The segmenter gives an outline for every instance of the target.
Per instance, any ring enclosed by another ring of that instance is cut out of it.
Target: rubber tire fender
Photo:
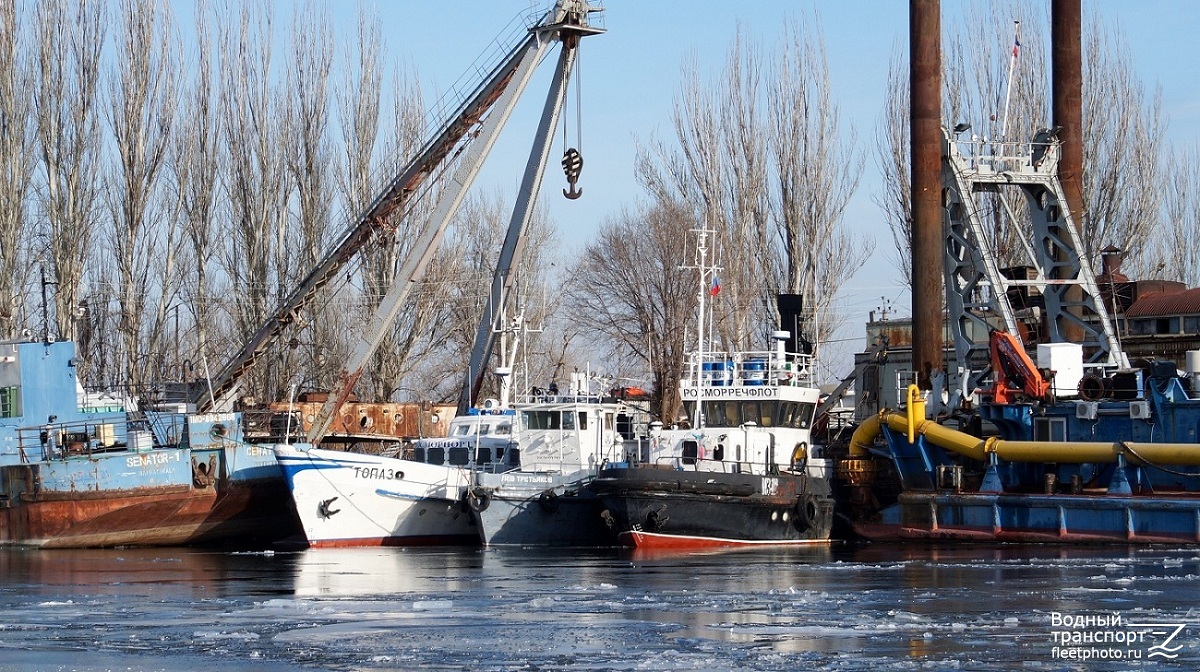
[[[484,489],[476,487],[467,492],[467,501],[468,505],[473,511],[480,512],[486,511],[490,504],[490,494]]]
[[[813,529],[818,522],[821,514],[821,509],[819,499],[816,495],[810,493],[799,498],[795,506],[795,519],[797,527],[800,531],[805,531]]]
[[[538,498],[539,505],[544,512],[549,513],[554,513],[559,508],[558,494],[552,489],[548,489],[540,494]]]

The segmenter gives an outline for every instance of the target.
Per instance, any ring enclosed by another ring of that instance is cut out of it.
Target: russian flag
[[[1018,57],[1019,53],[1020,46],[1021,46],[1018,38],[1014,37],[1014,43],[1012,51],[1012,55],[1014,59]]]
[[[710,296],[715,296],[719,294],[720,290],[720,286],[718,278],[714,274],[712,281],[709,292]]]

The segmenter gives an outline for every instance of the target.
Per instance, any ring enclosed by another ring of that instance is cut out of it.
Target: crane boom
[[[564,104],[569,77],[575,60],[576,49],[563,46],[525,171],[494,275],[483,315],[478,325],[468,366],[460,395],[458,413],[463,414],[471,407],[478,395],[495,342],[497,318],[503,313],[502,301],[510,294],[514,277],[512,271],[518,266],[525,247],[524,233],[532,214],[548,157],[554,129]]]
[[[465,152],[455,174],[440,195],[434,216],[418,235],[393,282],[355,348],[337,386],[311,424],[307,438],[310,443],[318,443],[329,429],[338,410],[349,396],[367,364],[416,285],[420,281],[448,226],[535,70],[554,41],[562,41],[563,49],[526,172],[526,178],[497,269],[493,287],[500,283],[505,287],[509,269],[517,257],[509,247],[520,249],[521,232],[532,211],[532,201],[543,170],[552,134],[565,93],[565,84],[579,36],[604,31],[587,26],[587,14],[595,10],[583,0],[560,0],[556,7],[536,26],[491,79],[488,88],[496,91],[489,104],[493,109],[473,133],[474,140]],[[484,322],[490,334],[494,318],[486,308]]]
[[[309,273],[241,349],[211,381],[208,389],[194,399],[198,410],[204,411],[227,406],[243,377],[301,312],[371,240],[394,233],[392,221],[411,205],[414,193],[427,185],[430,176],[463,151],[474,139],[489,116],[488,112],[503,95],[529,53],[545,35],[544,29],[562,21],[567,14],[564,6],[587,5],[581,0],[560,0],[519,45],[512,49],[452,114],[420,151],[382,191],[351,226],[343,232],[332,249]]]

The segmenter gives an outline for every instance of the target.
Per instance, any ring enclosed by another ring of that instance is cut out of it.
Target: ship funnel
[[[777,306],[780,317],[780,332],[786,332],[785,341],[785,351],[804,354],[811,354],[811,345],[802,336],[801,325],[803,321],[803,296],[795,294],[777,294]]]

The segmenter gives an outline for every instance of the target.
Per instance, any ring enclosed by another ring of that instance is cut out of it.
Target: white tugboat
[[[590,546],[612,545],[617,541],[614,532],[602,522],[600,501],[588,486],[605,464],[627,461],[638,449],[639,428],[645,429],[645,412],[625,400],[592,392],[587,374],[574,374],[566,394],[539,391],[528,396],[525,402],[514,404],[515,417],[519,422],[514,443],[508,454],[511,461],[500,469],[482,469],[475,472],[475,482],[466,499],[485,545]]]
[[[455,159],[453,174],[443,183],[433,215],[413,237],[412,246],[354,351],[338,387],[312,422],[307,443],[276,446],[275,453],[284,471],[310,546],[393,545],[440,543],[479,543],[479,535],[464,502],[476,469],[501,470],[510,467],[510,453],[500,428],[512,419],[500,413],[485,431],[484,420],[464,412],[454,421],[449,438],[416,443],[409,459],[326,450],[314,447],[327,432],[337,408],[344,402],[434,255],[445,230],[533,74],[555,45],[560,46],[557,66],[492,283],[492,288],[468,369],[471,373],[482,371],[491,351],[492,312],[509,290],[520,257],[522,234],[531,215],[581,37],[605,32],[588,21],[590,16],[603,10],[582,0],[558,0],[492,69],[368,211],[362,225],[351,231],[344,246],[370,238],[403,208],[407,200],[430,175],[440,174],[446,161]],[[567,174],[575,196],[578,170]],[[286,314],[276,322],[292,319]]]
[[[788,331],[775,331],[776,349],[767,352],[712,352],[704,350],[704,302],[715,283],[715,271],[705,263],[707,231],[699,231],[700,289],[698,347],[691,357],[680,389],[688,422],[682,428],[652,430],[649,459],[646,463],[612,465],[602,470],[592,486],[604,504],[602,515],[624,545],[654,549],[701,549],[777,544],[828,543],[833,519],[833,501],[830,490],[831,464],[811,442],[811,431],[819,398],[810,355],[787,352],[785,343],[791,335]]]

